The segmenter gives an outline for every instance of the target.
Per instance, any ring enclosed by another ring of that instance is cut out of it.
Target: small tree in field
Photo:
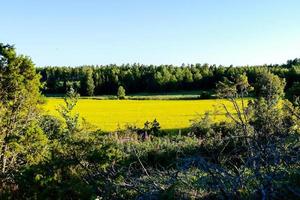
[[[125,90],[123,86],[119,86],[117,93],[118,100],[119,99],[125,99],[125,95],[126,96]]]

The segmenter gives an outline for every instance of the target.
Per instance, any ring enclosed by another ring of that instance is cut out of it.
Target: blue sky
[[[59,65],[76,66],[84,64],[136,63],[151,64],[162,64],[203,63],[233,65],[284,63],[288,59],[300,57],[300,0],[294,0],[142,0],[53,0],[49,1],[27,0],[0,0],[0,17],[1,21],[0,42],[14,44],[19,53],[29,55],[38,66],[53,65]]]

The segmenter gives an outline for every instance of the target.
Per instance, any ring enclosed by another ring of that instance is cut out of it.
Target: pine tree
[[[38,105],[40,101],[40,77],[36,72],[33,62],[27,57],[17,55],[13,46],[7,45],[0,43],[0,160],[0,188],[9,190],[9,185],[13,185],[17,174],[24,167],[36,164],[47,157],[47,138],[40,127],[38,125],[38,120],[39,114]]]

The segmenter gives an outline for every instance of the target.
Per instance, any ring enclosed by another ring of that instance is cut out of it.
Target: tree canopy
[[[52,94],[65,93],[71,85],[81,95],[91,95],[114,94],[121,84],[126,90],[128,94],[143,92],[168,92],[182,90],[197,90],[208,91],[215,90],[217,83],[225,78],[231,80],[240,74],[244,74],[248,77],[249,83],[253,85],[258,80],[258,77],[262,75],[262,71],[268,71],[286,80],[286,84],[285,91],[288,91],[300,78],[300,66],[298,62],[291,62],[294,64],[251,66],[238,67],[229,66],[229,67],[204,64],[197,64],[181,66],[165,65],[153,66],[155,65],[144,65],[140,64],[124,65],[85,66],[77,67],[48,67],[38,68],[38,72],[42,75],[42,80],[45,84],[45,88],[43,89],[43,93],[48,94]]]

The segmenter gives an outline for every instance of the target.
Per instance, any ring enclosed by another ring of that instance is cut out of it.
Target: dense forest
[[[0,199],[148,199],[300,199],[300,100],[296,96],[292,101],[285,99],[285,86],[289,85],[289,90],[295,86],[299,72],[298,59],[286,66],[261,67],[229,68],[197,66],[193,67],[146,67],[136,66],[120,68],[116,67],[48,68],[38,70],[44,77],[47,73],[47,92],[52,84],[56,85],[51,92],[63,92],[64,88],[56,87],[69,81],[74,84],[77,80],[86,94],[101,92],[99,86],[108,87],[104,91],[109,92],[110,79],[106,79],[104,84],[97,84],[97,72],[105,79],[104,72],[109,74],[118,70],[118,79],[111,85],[117,86],[121,83],[129,90],[138,91],[143,89],[140,84],[134,85],[135,78],[151,74],[149,79],[136,79],[150,87],[151,84],[146,81],[159,75],[159,79],[164,79],[166,73],[171,74],[178,72],[189,74],[191,82],[184,78],[181,86],[169,86],[169,75],[164,88],[189,87],[193,84],[199,83],[198,87],[205,83],[207,88],[214,87],[217,96],[228,100],[234,109],[233,111],[222,105],[228,120],[216,122],[208,112],[192,124],[187,133],[167,133],[161,130],[158,121],[146,122],[143,128],[130,127],[126,129],[108,133],[93,129],[89,123],[80,118],[80,114],[74,111],[79,96],[73,88],[68,89],[64,101],[58,110],[60,117],[45,114],[41,108],[43,101],[41,90],[44,86],[40,81],[41,77],[33,63],[28,57],[16,54],[14,46],[0,44]],[[127,76],[133,82],[123,80],[119,75],[126,71],[135,74]],[[199,70],[199,82],[194,82],[195,71]],[[252,99],[244,99],[250,93],[256,93]],[[95,88],[87,86],[89,82],[94,82]],[[124,95],[121,88],[118,95]],[[223,74],[234,75],[228,78]],[[211,77],[218,77],[215,81]],[[286,81],[280,77],[286,77]],[[217,80],[221,80],[214,86]]]
[[[155,66],[151,65],[147,66],[138,64],[116,66],[118,65],[96,66],[68,67],[48,67],[38,68],[38,72],[42,75],[42,82],[46,82],[43,91],[46,94],[63,94],[71,87],[81,94],[86,96],[108,94],[116,94],[119,86],[123,86],[127,93],[152,92],[166,92],[182,90],[195,90],[210,91],[215,90],[216,84],[226,78],[232,78],[239,74],[245,73],[249,80],[250,84],[254,84],[259,72],[266,69],[282,78],[287,82],[285,90],[288,94],[294,89],[293,93],[297,91],[300,95],[299,85],[300,75],[300,59],[288,60],[285,65],[274,65],[252,66],[238,67],[230,66],[228,67],[204,64],[186,65],[179,66],[165,65]]]

